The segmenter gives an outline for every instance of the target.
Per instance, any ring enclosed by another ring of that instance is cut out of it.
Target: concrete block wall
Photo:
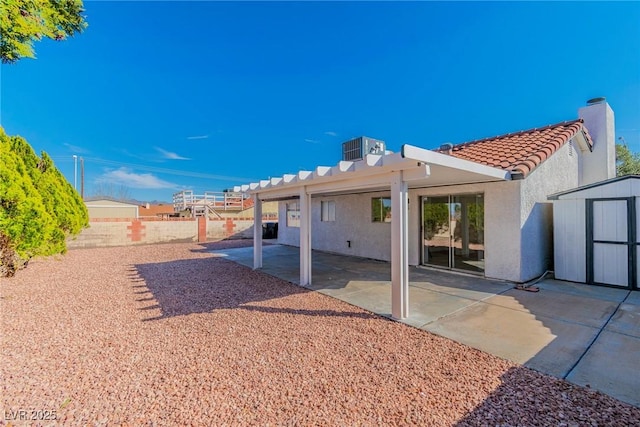
[[[210,219],[207,222],[206,236],[208,240],[215,240],[231,238],[237,239],[248,238],[253,238],[253,232],[254,218],[248,218],[236,217],[234,218]],[[273,221],[273,219],[263,218],[263,221]]]
[[[135,218],[111,218],[107,219],[90,219],[90,226],[74,238],[68,239],[67,244],[68,249],[79,248],[115,246],[124,246],[128,245],[179,242],[202,242],[210,240],[253,238],[254,218],[230,218],[197,220],[193,218],[172,218],[168,219],[152,218],[139,219]],[[264,217],[263,222],[273,221],[273,217]]]

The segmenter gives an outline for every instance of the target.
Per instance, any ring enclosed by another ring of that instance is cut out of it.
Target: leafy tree
[[[84,10],[82,0],[0,0],[0,58],[3,63],[13,63],[24,57],[35,58],[35,53],[33,47],[33,42],[46,38],[57,40],[62,40],[84,30],[87,26],[83,16],[81,15]]]
[[[621,144],[616,144],[616,176],[631,175],[636,175],[640,174],[640,153],[632,153],[626,146]]]
[[[22,137],[8,137],[0,126],[0,276],[11,276],[32,257],[40,255],[51,255],[66,252],[66,238],[80,232],[88,223],[87,210],[79,196],[55,166],[49,156],[45,152],[40,159],[28,143]]]

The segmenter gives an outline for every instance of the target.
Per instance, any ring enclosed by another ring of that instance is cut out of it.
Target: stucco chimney
[[[615,136],[615,125],[614,112],[608,104],[605,98],[595,98],[587,101],[587,106],[578,109],[578,116],[583,119],[586,127],[593,141],[593,152],[585,154],[583,158],[581,186],[615,177],[616,173]]]

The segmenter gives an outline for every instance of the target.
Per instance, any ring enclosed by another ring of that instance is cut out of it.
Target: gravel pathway
[[[71,425],[321,425],[640,425],[640,410],[608,396],[555,379],[438,336],[382,318],[358,308],[211,255],[206,250],[251,242],[221,242],[213,244],[175,244],[75,250],[60,258],[36,260],[12,279],[0,279],[1,353],[0,367],[2,410],[0,424]],[[20,417],[48,418],[56,421],[20,421]]]

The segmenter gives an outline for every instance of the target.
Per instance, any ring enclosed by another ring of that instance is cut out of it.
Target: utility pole
[[[83,201],[84,199],[84,161],[83,157],[80,157],[80,161],[81,177],[81,197]]]
[[[74,189],[77,190],[77,161],[78,157],[77,155],[73,155],[74,163]]]

